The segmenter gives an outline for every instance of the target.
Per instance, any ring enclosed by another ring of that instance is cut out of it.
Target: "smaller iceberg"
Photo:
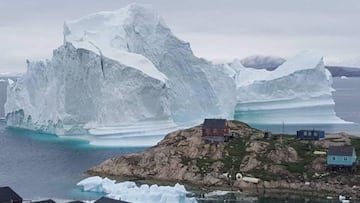
[[[113,180],[106,178],[102,178],[98,176],[92,176],[94,177],[89,177],[77,183],[77,186],[83,187],[83,191],[91,192],[104,193],[107,197],[120,200],[127,201],[134,203],[145,203],[143,202],[152,203],[195,203],[197,202],[195,198],[190,198],[185,196],[189,193],[184,186],[177,183],[175,186],[159,186],[155,184],[151,185],[144,184],[138,187],[134,182],[128,181],[117,183]]]
[[[234,116],[236,120],[241,120],[247,123],[254,124],[265,124],[276,125],[283,122],[289,124],[341,124],[347,122],[337,117],[334,109],[335,105],[332,95],[333,90],[331,86],[332,82],[332,77],[329,71],[325,67],[322,55],[309,51],[305,51],[291,58],[290,58],[273,71],[268,71],[264,69],[259,69],[245,68],[238,59],[226,67],[234,70],[235,74],[230,76],[234,78],[237,89],[236,98],[237,96],[237,103]]]

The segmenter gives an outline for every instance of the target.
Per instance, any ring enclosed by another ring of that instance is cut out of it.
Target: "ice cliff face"
[[[27,73],[8,89],[8,101],[5,106],[7,114],[7,124],[11,126],[58,134],[80,134],[90,132],[97,134],[103,129],[107,133],[112,134],[107,125],[121,133],[140,132],[127,126],[144,121],[145,124],[136,127],[149,129],[149,122],[155,122],[153,128],[160,125],[162,129],[173,129],[174,125],[173,121],[179,123],[191,121],[208,116],[227,117],[232,117],[235,105],[235,84],[229,80],[229,76],[209,62],[194,56],[188,44],[175,37],[159,16],[151,7],[137,4],[131,4],[125,8],[112,12],[103,12],[90,15],[64,24],[64,45],[55,50],[51,60],[44,62],[29,62]]]
[[[80,133],[85,124],[90,125],[109,125],[120,123],[134,122],[148,119],[159,120],[166,120],[170,118],[169,104],[166,96],[169,90],[163,82],[147,75],[136,69],[84,49],[77,49],[69,42],[54,51],[53,57],[51,61],[29,63],[26,74],[15,83],[8,88],[8,101],[5,106],[7,113],[7,125],[59,134],[70,133]],[[107,74],[105,78],[102,70]]]
[[[238,103],[236,107],[235,118],[241,119],[249,123],[278,124],[283,122],[290,123],[338,123],[343,121],[336,116],[334,109],[334,103],[331,92],[334,90],[331,88],[332,80],[330,72],[325,69],[322,56],[311,52],[303,52],[288,60],[273,71],[261,70],[256,70],[243,67],[239,61],[235,61],[229,65],[236,73],[235,80],[237,87],[237,99]]]

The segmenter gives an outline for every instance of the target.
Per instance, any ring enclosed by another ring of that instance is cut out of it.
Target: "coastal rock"
[[[280,165],[270,165],[267,170],[273,174],[286,174],[287,172],[284,166]]]
[[[223,142],[210,142],[201,138],[201,125],[196,127],[184,130],[177,131],[169,134],[160,142],[155,146],[142,153],[128,155],[111,159],[89,170],[88,173],[92,174],[107,175],[125,177],[131,177],[171,181],[182,181],[197,184],[203,184],[209,186],[220,185],[226,185],[228,181],[219,178],[219,174],[226,170],[223,160],[227,143]],[[229,121],[229,125],[232,131],[237,133],[241,136],[246,137],[257,136],[261,132],[241,122],[237,121]]]
[[[257,157],[251,156],[246,156],[243,161],[242,165],[240,166],[240,170],[246,172],[251,170],[255,168],[261,164],[262,163],[255,158]]]
[[[290,147],[288,147],[284,148],[282,145],[278,144],[275,147],[276,149],[269,153],[268,158],[272,160],[276,163],[279,164],[283,162],[295,162],[298,160],[298,156],[296,151],[294,148]]]
[[[319,141],[301,141],[292,136],[283,136],[280,140],[278,134],[269,139],[264,139],[262,132],[240,121],[228,121],[228,126],[235,137],[227,142],[218,142],[202,139],[202,129],[200,125],[188,129],[176,131],[169,134],[155,146],[141,153],[136,153],[110,159],[86,172],[91,175],[110,176],[126,179],[144,179],[148,181],[173,182],[179,182],[207,188],[223,188],[239,190],[247,190],[259,192],[284,189],[299,192],[339,192],[343,194],[356,195],[356,186],[360,181],[360,177],[352,174],[339,174],[335,176],[325,173],[326,163],[326,156],[313,154],[314,150],[326,151],[326,146],[336,144],[345,144],[349,142],[360,142],[355,138],[341,135],[341,140],[338,136],[329,135],[329,137]],[[251,178],[260,180],[257,184],[248,180]],[[248,178],[243,180],[238,174]]]
[[[324,166],[326,165],[326,161],[325,157],[319,157],[315,159],[312,163],[312,169],[317,172],[320,173],[324,173],[326,168]]]

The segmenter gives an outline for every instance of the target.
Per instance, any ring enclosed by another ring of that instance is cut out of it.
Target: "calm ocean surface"
[[[86,193],[82,193],[79,188],[76,188],[76,183],[80,180],[84,178],[83,172],[91,167],[96,165],[111,157],[145,150],[147,148],[105,148],[89,146],[86,141],[62,139],[55,136],[36,133],[28,131],[7,129],[4,122],[0,122],[0,186],[8,185],[15,189],[20,195],[27,199],[42,199],[46,198],[75,199],[95,199],[101,194],[97,195]],[[337,90],[334,94],[336,104],[335,108],[338,116],[348,121],[360,123],[360,78],[351,78],[346,80],[335,78],[333,87]],[[335,132],[345,131],[360,134],[359,125],[337,125],[335,126],[313,126],[317,128],[325,127],[328,130]],[[284,202],[284,199],[278,199],[260,198],[257,202]],[[277,131],[282,131],[280,124],[279,126],[255,126],[265,129]],[[290,133],[299,126],[285,126],[285,131]],[[287,202],[304,202],[305,198],[296,200],[287,200]],[[306,202],[319,202],[307,198]],[[241,201],[226,201],[229,202],[243,202]]]
[[[0,185],[9,185],[24,198],[31,199],[57,198],[64,199],[95,199],[99,195],[87,194],[83,193],[76,187],[76,183],[85,177],[83,174],[84,171],[112,157],[145,150],[145,148],[102,148],[90,146],[85,141],[78,141],[71,139],[59,139],[57,136],[34,133],[29,131],[6,129],[4,122],[0,122]]]

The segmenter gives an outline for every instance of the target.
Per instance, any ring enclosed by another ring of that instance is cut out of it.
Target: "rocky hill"
[[[328,135],[326,139],[319,141],[300,141],[289,135],[285,136],[273,135],[270,139],[265,139],[262,131],[255,129],[244,123],[237,121],[229,121],[229,126],[235,137],[228,142],[213,142],[201,139],[201,125],[189,129],[177,131],[169,134],[155,146],[141,153],[130,154],[125,156],[112,158],[86,172],[91,175],[110,176],[128,179],[143,179],[153,181],[180,182],[202,187],[213,188],[217,187],[262,192],[280,189],[286,189],[294,191],[320,191],[328,193],[335,192],[359,195],[360,179],[359,175],[348,173],[343,173],[335,175],[326,172],[326,155],[315,155],[314,151],[325,151],[329,146],[340,145],[353,145],[357,147],[357,151],[360,152],[360,140],[343,134]],[[239,173],[243,176],[261,179],[257,184],[244,181],[235,176]]]

